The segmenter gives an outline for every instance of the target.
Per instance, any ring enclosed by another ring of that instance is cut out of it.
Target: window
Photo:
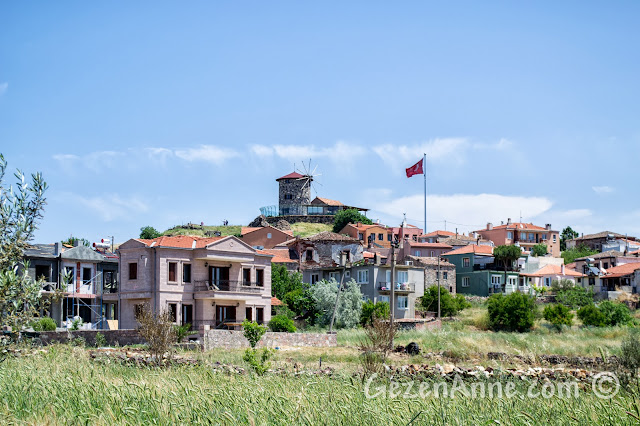
[[[512,286],[517,286],[517,277],[508,276],[508,284]]]
[[[433,251],[430,251],[430,257],[435,257],[435,251],[431,250]]]
[[[66,268],[65,266],[65,274],[67,279],[66,283],[68,284],[72,284],[74,281],[74,268],[72,267],[67,266]]]
[[[368,283],[369,281],[369,279],[368,270],[358,270],[357,273],[357,282],[360,283]]]
[[[463,258],[463,267],[468,268],[466,267],[470,267],[470,258]]]
[[[577,278],[577,282],[581,284],[582,282],[582,278]]]
[[[311,274],[311,284],[314,284],[319,281],[319,274],[315,273],[313,274]]]
[[[358,233],[358,239],[362,241],[364,240],[364,236],[363,233]]]
[[[83,284],[86,285],[90,284],[91,282],[92,271],[91,268],[84,267],[83,269],[82,267],[82,276]]]
[[[547,234],[542,234],[542,240],[547,240],[548,238],[547,239]]]
[[[135,305],[134,306],[134,315],[136,319],[142,314],[144,308],[142,307],[145,305],[141,304],[137,304]]]
[[[313,249],[307,249],[306,252],[306,261],[313,261]]]
[[[554,234],[553,237],[553,242],[555,243],[557,239],[557,234]]]
[[[397,303],[397,308],[400,309],[407,309],[408,307],[408,296],[398,296]]]
[[[293,195],[291,194],[285,194],[285,200],[291,200],[293,199]]]
[[[249,268],[243,268],[243,284],[246,285],[250,285],[251,281],[251,269]]]
[[[171,321],[175,323],[177,322],[177,304],[175,303],[169,303],[168,305],[170,317]]]
[[[408,271],[397,271],[397,283],[404,283],[408,282]]]
[[[256,307],[256,322],[259,324],[263,324],[264,322],[264,308],[262,307]]]
[[[389,296],[383,295],[379,296],[378,297],[378,302],[384,302],[389,303]]]
[[[494,287],[502,285],[501,284],[501,276],[499,275],[492,275],[491,278],[491,283]]]
[[[169,262],[168,265],[168,281],[171,282],[176,282],[177,280],[177,262]]]
[[[435,273],[436,280],[438,280],[440,275],[440,274],[437,270]]]
[[[136,280],[137,278],[137,263],[129,263],[129,272],[128,276],[129,280]]]
[[[308,214],[322,214],[323,212],[323,207],[321,206],[308,206],[307,210]]]
[[[272,238],[272,234],[271,233],[267,233],[267,239],[271,239]]]
[[[528,235],[529,239],[529,241],[534,241],[534,235],[533,233],[529,233]]]
[[[589,280],[589,285],[595,285],[595,279],[594,277],[590,277]]]
[[[191,264],[183,264],[183,283],[190,283],[191,281]]]
[[[392,240],[392,234],[390,233],[388,234],[387,235],[387,239],[390,243]]]
[[[509,240],[513,239],[513,232],[508,232],[507,235],[507,239],[511,239]]]
[[[334,280],[339,282],[340,278],[340,272],[329,272],[329,279],[334,279]]]
[[[256,285],[261,287],[264,286],[264,269],[256,269]]]
[[[369,302],[369,296],[365,295],[361,295],[363,296],[361,297],[362,301],[366,303],[368,300]]]
[[[378,235],[378,239],[379,241],[383,241],[384,239],[384,234],[380,233]]]
[[[443,273],[443,279],[446,280],[448,279],[448,273],[449,272],[445,271]]]
[[[604,262],[603,264],[603,268],[606,269],[610,268],[609,267],[609,266],[608,262]]]
[[[549,277],[545,277],[545,286],[550,287],[551,283],[551,278]]]
[[[520,239],[522,240],[526,240],[526,234],[525,232],[521,232],[520,235]]]
[[[462,280],[462,287],[469,287],[470,285],[470,277],[463,277]]]

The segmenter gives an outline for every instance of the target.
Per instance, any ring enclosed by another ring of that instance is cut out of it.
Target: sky
[[[640,156],[640,53],[640,32],[637,28],[640,4],[634,1],[440,2],[234,2],[212,1],[168,2],[0,1],[0,149],[11,169],[42,173],[49,186],[45,213],[33,242],[47,243],[73,236],[95,241],[112,235],[117,243],[138,237],[141,227],[149,225],[161,230],[187,222],[246,224],[260,214],[259,207],[277,204],[277,178],[310,163],[317,175],[312,194],[371,209],[367,216],[396,227],[405,213],[409,223],[423,227],[423,176],[406,178],[404,171],[427,154],[427,229],[468,232],[512,218],[560,230],[567,225],[584,234],[606,230],[640,236],[640,198],[635,184]]]

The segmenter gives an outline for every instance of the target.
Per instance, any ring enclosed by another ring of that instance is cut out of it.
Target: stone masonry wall
[[[267,217],[266,220],[270,225],[275,226],[279,220],[284,219],[290,223],[297,223],[301,222],[306,223],[310,223],[333,224],[334,220],[334,215],[289,215],[285,216],[281,216]]]
[[[73,339],[82,337],[88,345],[95,345],[95,337],[99,332],[104,336],[109,346],[117,345],[121,346],[139,344],[145,343],[145,341],[139,334],[137,330],[130,329],[128,330],[87,330],[65,331],[60,331],[40,332],[40,338],[43,344],[61,343],[65,343]]]
[[[279,211],[282,215],[284,208],[288,208],[289,214],[303,214],[303,206],[310,204],[310,184],[307,184],[305,179],[284,179],[279,181]],[[287,195],[291,196],[291,199],[286,199]]]
[[[291,346],[314,347],[332,347],[337,345],[336,334],[306,333],[295,333],[267,332],[258,343],[258,347],[284,347]],[[215,348],[249,348],[249,342],[244,336],[242,331],[220,330],[210,330],[204,332],[204,338],[203,343],[205,351]]]

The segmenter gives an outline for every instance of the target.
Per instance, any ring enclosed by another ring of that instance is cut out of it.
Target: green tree
[[[33,236],[47,200],[44,196],[47,186],[40,173],[32,174],[30,182],[26,180],[24,174],[19,170],[15,171],[16,187],[3,183],[7,165],[4,156],[0,153],[0,230],[0,297],[0,325],[7,325],[19,330],[31,321],[43,303],[39,293],[43,286],[27,275],[28,263],[23,260],[24,250]]]
[[[140,228],[140,238],[143,239],[153,239],[158,238],[163,235],[153,227],[151,226],[145,226]]]
[[[605,319],[605,323],[610,326],[625,325],[630,325],[633,321],[630,310],[626,304],[622,303],[606,300],[599,303],[598,308],[603,314]]]
[[[333,228],[333,232],[338,233],[349,223],[355,223],[372,224],[373,222],[368,218],[355,209],[348,209],[344,210],[338,211],[334,217]]]
[[[544,244],[537,244],[533,246],[532,251],[533,256],[537,257],[544,256],[548,253],[548,249],[546,245]]]
[[[572,288],[560,289],[556,290],[556,301],[570,308],[575,309],[588,305],[593,303],[593,292],[582,287],[570,287]],[[554,283],[556,282],[554,279]]]
[[[447,289],[441,286],[440,289],[440,308],[441,316],[447,317],[456,315],[461,310],[467,307],[470,307],[470,303],[465,300],[463,295],[458,295],[454,298]],[[425,292],[424,296],[420,297],[420,303],[423,310],[431,312],[438,312],[438,286],[430,286]]]
[[[287,332],[292,333],[296,332],[296,328],[294,324],[293,320],[284,315],[276,315],[271,318],[269,324],[269,328],[274,332]]]
[[[588,305],[584,306],[577,311],[578,318],[582,321],[583,325],[588,326],[602,327],[606,325],[606,319],[603,313],[593,304]]]
[[[495,260],[503,264],[505,277],[504,282],[505,284],[507,281],[507,272],[508,268],[512,268],[514,263],[522,254],[520,247],[513,245],[502,245],[494,248],[493,253]]]
[[[560,250],[565,252],[566,248],[566,243],[567,241],[578,237],[579,233],[575,231],[569,226],[568,226],[562,230],[560,237]]]
[[[519,292],[515,292],[506,296],[502,294],[495,294],[490,297],[487,302],[490,328],[497,331],[501,330],[522,332],[529,331],[533,326],[535,319],[535,303],[534,298]]]
[[[271,273],[271,279],[272,285],[271,289],[272,295],[282,301],[283,301],[286,294],[292,291],[300,289],[304,291],[305,287],[302,278],[302,274],[299,272],[290,272],[284,265],[278,264],[272,264]]]
[[[571,263],[575,261],[575,259],[590,256],[598,253],[598,251],[591,249],[583,243],[582,244],[562,252],[561,255],[564,260],[564,263],[567,264]]]
[[[368,325],[373,326],[376,319],[388,319],[390,315],[390,307],[388,302],[376,302],[375,304],[369,300],[362,305],[362,309],[360,319],[360,325],[364,327]]]
[[[60,242],[63,244],[69,245],[71,246],[75,246],[75,243],[78,242],[87,247],[91,247],[91,245],[90,241],[84,238],[79,238],[71,236],[67,239]]]
[[[352,328],[358,325],[360,319],[362,307],[362,294],[359,285],[352,279],[343,285],[342,292],[339,299],[335,320],[335,328]],[[315,284],[311,287],[311,291],[318,317],[317,321],[319,326],[325,326],[329,325],[335,304],[338,290],[338,283],[332,279],[329,281],[323,280]]]
[[[545,306],[543,313],[544,319],[551,323],[559,332],[561,330],[563,325],[571,327],[573,318],[573,314],[571,313],[569,308],[561,304],[557,304],[553,305],[549,305]]]

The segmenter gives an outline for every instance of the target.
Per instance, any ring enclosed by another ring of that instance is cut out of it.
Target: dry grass
[[[171,236],[179,235],[200,236],[207,236],[205,235],[208,231],[212,234],[216,231],[220,232],[222,236],[227,236],[231,235],[240,236],[241,232],[241,226],[232,225],[230,226],[205,226],[202,228],[198,227],[195,229],[190,229],[182,228],[178,226],[167,230],[162,235]]]
[[[322,232],[332,230],[332,225],[321,224],[313,223],[306,223],[301,222],[297,223],[291,224],[291,228],[293,231],[295,236],[306,237]]]

